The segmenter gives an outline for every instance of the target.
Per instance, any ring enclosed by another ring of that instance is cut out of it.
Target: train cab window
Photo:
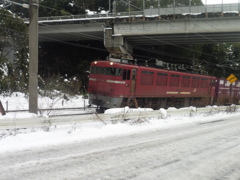
[[[91,66],[93,67],[90,67],[90,72],[91,74],[95,74],[95,67]]]
[[[102,73],[103,75],[107,75],[107,68],[105,67],[102,68]]]
[[[175,74],[171,74],[170,85],[170,86],[174,87],[178,87],[179,85],[180,79],[180,75]]]
[[[103,70],[103,68],[102,67],[92,66],[91,69],[90,73],[93,74],[102,74]]]
[[[159,86],[167,86],[168,76],[168,74],[166,73],[157,73],[156,85]]]
[[[125,80],[130,80],[130,76],[131,72],[130,70],[125,69],[124,68],[123,73],[122,79]]]
[[[107,68],[107,75],[115,75],[116,71],[116,68]]]
[[[190,76],[182,76],[181,87],[189,87],[190,85]]]
[[[116,74],[114,75],[119,76],[123,75],[122,74],[122,69],[120,68],[116,68]]]
[[[118,68],[107,68],[107,75],[116,76],[121,76],[122,74],[122,69]]]
[[[122,76],[122,69],[120,68],[115,68],[111,67],[113,68],[107,67],[102,67],[92,66],[90,70],[90,73],[93,74],[100,74],[104,75],[117,76]],[[129,77],[131,76],[129,75],[128,75]]]
[[[103,68],[101,67],[97,67],[96,75],[97,74],[102,74],[103,72]]]

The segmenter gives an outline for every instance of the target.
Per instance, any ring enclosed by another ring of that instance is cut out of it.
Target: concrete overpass
[[[131,47],[143,45],[182,44],[223,43],[221,42],[240,42],[240,15],[239,17],[240,4],[236,3],[234,4],[226,4],[206,6],[180,7],[175,7],[150,9],[146,9],[141,12],[116,12],[112,14],[102,14],[71,16],[39,18],[39,35],[40,41],[73,41],[94,40],[105,41],[105,46],[110,52],[113,51],[121,52],[122,47],[125,47],[131,53]],[[27,19],[25,22],[28,23]]]

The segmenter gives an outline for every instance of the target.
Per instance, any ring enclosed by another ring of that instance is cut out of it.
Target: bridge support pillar
[[[125,41],[123,36],[120,34],[113,34],[113,29],[111,28],[105,28],[104,33],[104,44],[105,48],[109,51],[109,53],[112,57],[121,58],[129,59],[133,59],[132,55],[131,55],[133,50],[130,44]]]

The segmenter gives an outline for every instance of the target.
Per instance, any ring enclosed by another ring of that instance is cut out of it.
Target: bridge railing
[[[63,16],[59,16],[43,17],[39,17],[39,21],[43,21],[54,20],[58,20],[73,19],[85,19],[89,17],[106,17],[109,15],[105,14],[96,14],[90,15],[85,14],[81,15],[73,15]]]
[[[144,9],[144,15],[165,15],[184,14],[193,13],[191,14],[204,13],[212,13],[223,12],[221,13],[228,12],[239,12],[240,8],[240,4],[236,3],[234,4],[219,4],[203,6],[179,6],[164,8],[154,8]]]
[[[42,22],[53,21],[61,21],[68,20],[81,19],[85,20],[94,18],[98,18],[100,19],[105,17],[107,18],[111,18],[119,16],[135,16],[139,15],[143,16],[144,14],[144,12],[142,11],[132,11],[130,12],[120,12],[116,13],[94,14],[89,14],[77,15],[59,16],[41,17],[38,18],[38,21]],[[29,22],[29,19],[25,17],[24,22]]]
[[[115,11],[112,13],[101,13],[85,14],[77,15],[59,16],[43,17],[39,17],[39,21],[42,22],[55,21],[74,20],[72,19],[81,20],[87,20],[90,18],[97,18],[101,19],[108,18],[113,18],[123,16],[139,16],[166,15],[192,14],[211,13],[227,13],[231,12],[234,13],[239,13],[240,11],[240,3],[233,3],[231,4],[218,4],[202,6],[175,6],[164,8],[154,8],[152,7],[148,9],[144,9],[144,11],[130,11],[130,9],[127,11],[119,12]],[[30,22],[29,21],[28,19],[24,19],[25,24],[26,23]]]
[[[87,15],[89,14],[74,15],[58,16],[43,17],[39,17],[38,20],[38,21],[42,22],[43,21],[54,21],[52,20],[57,21],[67,20],[76,19],[80,19],[95,18],[109,17],[113,17],[113,14],[111,13],[107,13],[109,14],[91,14]],[[28,22],[29,20],[30,19],[26,18],[25,17],[24,22]]]

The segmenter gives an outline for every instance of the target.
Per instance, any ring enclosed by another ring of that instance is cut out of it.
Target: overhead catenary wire
[[[160,41],[165,43],[166,44],[175,46],[181,48],[188,50],[193,51],[192,49],[184,47],[181,46],[173,43],[167,43],[169,42],[158,40],[160,39],[153,38],[150,36],[142,35],[142,36],[156,41]],[[79,35],[82,37],[91,38],[93,40],[102,40],[104,39],[100,38],[94,36],[88,35],[84,33],[71,33],[67,32],[70,34],[75,35],[79,37]],[[200,34],[196,33],[195,34],[206,38],[211,40],[216,43],[220,43],[216,41],[215,41],[212,39]],[[205,55],[209,56],[214,57],[214,56],[205,53]],[[171,23],[170,21],[163,19],[169,23]],[[43,8],[47,8],[51,9],[50,7],[45,7]],[[49,27],[49,25],[44,25],[47,27]],[[149,52],[149,50],[145,50],[145,51]],[[202,52],[196,51],[194,51],[200,53]],[[22,0],[26,2],[28,1],[24,0]],[[220,32],[222,31],[218,29]],[[139,47],[135,47],[136,49]],[[64,30],[63,28],[60,29]],[[142,49],[143,50],[144,52],[144,49]],[[169,53],[168,56],[170,55]],[[202,28],[201,26],[200,28]],[[163,55],[165,55],[164,53]],[[173,53],[172,55],[174,55]],[[157,54],[157,51],[156,52]]]
[[[169,46],[170,45],[177,46],[175,47],[183,48],[187,50],[191,50],[192,52],[192,49],[184,47],[178,45],[173,43],[169,43]],[[220,43],[216,41],[203,35],[196,33],[195,34],[203,37],[210,40],[213,40],[214,42],[219,44]],[[153,39],[151,40],[159,41],[159,39],[155,38],[153,38],[150,36],[144,36],[148,38],[150,37],[151,38]],[[87,38],[89,38],[89,35],[85,34],[86,33],[82,33],[80,34],[84,37],[85,36]],[[92,35],[92,39],[98,38],[100,41],[101,40],[103,39],[101,38],[100,38],[93,36]],[[77,33],[73,33],[71,34],[79,36],[79,34]],[[172,55],[172,58],[174,54],[171,55],[169,52],[168,56],[171,57]],[[100,50],[99,48],[98,48],[93,48],[91,49]],[[161,41],[164,42],[166,44],[168,44],[168,42],[166,41]],[[160,54],[166,55],[166,53],[157,53]],[[222,31],[216,28],[217,30],[221,32]],[[81,45],[81,47],[84,47],[84,45]],[[204,54],[209,56],[209,54],[205,54],[207,53]],[[145,50],[148,52],[149,52],[149,50]],[[171,21],[165,20],[169,22]],[[135,47],[136,49],[139,47]],[[155,54],[157,52],[156,50]],[[87,47],[86,45],[85,47]],[[196,50],[195,52],[197,52]],[[199,53],[201,53],[200,51]],[[213,55],[212,57],[214,57]],[[191,61],[191,58],[190,59]]]
[[[61,10],[59,10],[55,8],[43,5],[40,3],[39,2],[39,7],[45,8],[51,10],[51,11],[55,11],[61,13],[62,13]],[[29,1],[27,0],[21,0],[24,2],[29,3]],[[69,13],[69,15],[74,15],[70,13]]]
[[[73,35],[76,35],[78,38],[80,34],[83,38],[84,37],[89,38],[89,35],[88,35],[84,33],[73,33],[67,32],[68,31],[66,29],[62,28],[56,28],[48,25],[44,25],[44,26],[54,29],[58,29],[65,30],[66,32],[66,33]],[[167,41],[162,41],[160,42],[164,42],[166,44],[175,46],[181,48],[188,50],[192,50],[192,49],[180,46],[180,45],[175,44],[166,42]],[[93,41],[94,40],[98,40],[103,41],[103,39],[101,38],[96,37],[92,36],[90,36]],[[148,37],[146,38],[152,39],[156,41],[160,41],[161,40],[157,39],[151,38],[151,36],[146,36],[141,34],[141,36]],[[148,53],[148,50],[142,49],[143,51],[147,51]],[[160,53],[156,51],[157,55],[158,54]],[[205,55],[207,55],[212,56],[210,55],[205,53]],[[202,52],[197,51],[196,52],[200,53]],[[137,48],[136,46],[135,48]]]
[[[213,41],[214,42],[219,44],[220,43],[212,39],[198,33],[195,33],[195,34],[205,38]],[[165,41],[161,41],[164,42],[167,44],[179,47],[179,48],[183,48],[183,47],[172,43],[168,43]],[[75,35],[79,36],[77,35],[81,34],[82,37],[86,36],[90,36],[83,33],[78,33]],[[173,24],[169,21],[164,19],[164,21],[166,21],[171,24]],[[184,47],[184,49],[192,50],[192,49]],[[154,39],[158,41],[160,40],[156,39]],[[150,37],[148,36],[143,36],[146,37]],[[208,55],[210,54],[206,54],[204,55]],[[22,0],[25,1],[26,3],[26,0]],[[220,31],[222,30],[217,29]],[[52,8],[48,7],[47,8],[51,8],[50,9]],[[204,29],[201,27],[200,27],[200,28]],[[181,7],[176,7],[179,8]],[[103,39],[98,39],[101,40]],[[46,9],[46,5],[45,7]],[[198,53],[200,53],[199,51]]]
[[[147,36],[139,33],[138,35],[144,37],[148,38],[149,39],[155,40],[156,41],[160,41],[166,44],[175,46],[181,48],[192,51],[193,52],[201,53],[202,52],[198,52],[200,51],[193,50],[189,48],[183,47],[176,44],[164,41],[154,38],[150,37],[152,36]],[[215,40],[210,38],[198,33],[192,33],[197,35],[203,37],[206,39],[213,41],[214,43],[221,44],[221,43]],[[209,32],[211,32],[195,23],[193,24],[196,25],[196,26]],[[166,19],[162,19],[162,20],[167,22],[171,24],[172,25],[173,23]],[[202,53],[202,54],[213,57],[215,56],[206,53]],[[213,28],[217,29],[219,32],[223,32],[221,30],[215,27]],[[178,27],[174,26],[174,27],[179,29],[182,30]],[[209,26],[213,27],[210,25],[209,25]],[[180,7],[175,7],[178,8]],[[205,23],[208,25],[206,22]]]
[[[42,37],[43,39],[50,40],[55,42],[59,42],[59,43],[73,46],[85,48],[90,49],[101,51],[105,52],[109,52],[105,49],[103,49],[95,47],[87,46],[79,44],[68,42],[60,40],[50,38]]]
[[[146,37],[150,39],[163,42],[169,45],[171,45],[181,48],[183,48],[189,50],[193,51],[192,50],[192,49],[184,47],[171,43],[169,43],[165,41],[160,41],[162,40],[152,38],[149,36],[141,35],[144,37]],[[220,43],[218,42],[217,42],[212,39],[198,33],[195,33],[195,34],[210,40],[214,41],[216,43]],[[86,37],[87,39],[87,35],[89,38],[90,36],[83,33],[77,33],[76,35],[79,36],[79,34],[83,37]],[[46,7],[48,6],[43,6],[44,8],[53,9],[55,8]],[[169,21],[164,19],[162,20],[166,21],[172,25],[173,24]],[[94,39],[97,37],[93,37],[93,36],[90,38]],[[207,55],[212,56],[210,55],[205,53],[205,55]],[[28,1],[24,0],[22,0],[26,2]],[[200,27],[200,28],[204,29],[201,27]],[[72,35],[74,34],[72,33],[71,33]],[[63,30],[62,27],[61,29]],[[219,28],[218,30],[220,31]],[[103,39],[98,39],[101,40]],[[177,8],[179,8],[178,6]],[[200,53],[199,51],[198,53]]]

